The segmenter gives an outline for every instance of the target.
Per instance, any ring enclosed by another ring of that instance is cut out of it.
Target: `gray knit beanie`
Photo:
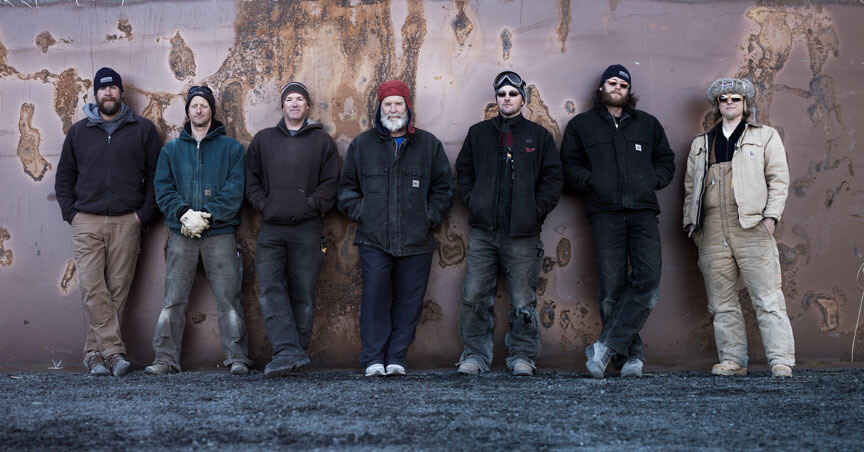
[[[746,79],[721,78],[714,81],[709,87],[706,94],[707,99],[712,106],[716,105],[718,96],[726,94],[739,94],[743,95],[749,105],[753,107],[755,99],[755,90],[751,82]]]

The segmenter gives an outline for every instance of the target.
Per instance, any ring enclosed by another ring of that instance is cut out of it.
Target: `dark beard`
[[[121,103],[117,99],[105,97],[97,102],[99,112],[107,116],[111,116],[115,114],[119,111],[121,107]],[[114,101],[110,106],[105,103],[108,101]]]
[[[610,93],[609,93],[604,90],[601,93],[601,98],[604,104],[611,107],[622,108],[628,105],[630,100],[629,93],[617,99],[613,99]]]

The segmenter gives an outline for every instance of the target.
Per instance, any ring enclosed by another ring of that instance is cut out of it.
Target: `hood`
[[[223,123],[213,118],[207,133],[202,141],[206,141],[215,138],[216,136],[225,134],[225,129]],[[181,131],[179,138],[182,140],[197,142],[191,131],[191,124],[188,120]]]
[[[99,113],[97,104],[87,103],[82,109],[91,124],[102,124],[112,122],[126,122],[131,116],[131,110],[125,103],[121,104],[121,109],[118,115],[112,120],[106,120],[101,117]]]
[[[317,122],[310,120],[307,118],[302,127],[298,131],[296,135],[300,135],[314,129],[323,129],[323,125]],[[290,137],[291,135],[286,123],[284,117],[277,123],[276,128],[285,135]]]

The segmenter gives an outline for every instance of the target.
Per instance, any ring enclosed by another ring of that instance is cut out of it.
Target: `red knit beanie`
[[[379,103],[386,97],[395,95],[403,97],[406,103],[408,110],[411,110],[410,97],[410,90],[407,84],[399,80],[390,80],[379,85],[377,92],[377,100]]]

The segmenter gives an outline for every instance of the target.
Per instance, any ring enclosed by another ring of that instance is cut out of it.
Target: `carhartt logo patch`
[[[211,196],[211,190],[209,189],[205,189],[204,191],[204,195],[207,196]]]
[[[412,183],[412,187],[415,188],[419,188],[420,186],[420,181],[418,180],[413,180]]]
[[[104,77],[100,79],[100,83],[104,84],[106,83],[113,82],[113,78],[110,76],[106,77]]]
[[[635,144],[635,150],[641,152],[642,150],[641,144]]]

